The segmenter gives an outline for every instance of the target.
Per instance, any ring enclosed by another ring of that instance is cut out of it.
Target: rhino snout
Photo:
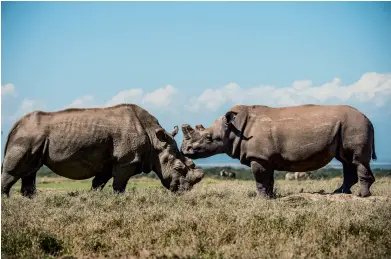
[[[189,144],[186,148],[186,152],[191,153],[195,152],[194,151],[193,147],[190,145]]]
[[[196,168],[194,169],[188,173],[188,178],[191,184],[193,185],[199,182],[203,179],[204,175],[204,171],[200,168]]]

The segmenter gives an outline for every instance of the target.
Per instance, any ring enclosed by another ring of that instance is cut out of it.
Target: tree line
[[[228,166],[223,167],[219,167],[203,168],[206,177],[221,179],[220,175],[220,171],[224,170],[236,173],[236,179],[243,180],[254,180],[251,170],[248,168],[235,168]],[[330,168],[322,168],[311,172],[311,179],[321,180],[322,179],[328,179],[342,176],[342,169]],[[44,165],[38,172],[37,177],[59,177],[48,168]],[[391,169],[371,169],[376,177],[391,177]],[[284,179],[287,172],[283,171],[275,171],[274,176],[275,180]],[[151,172],[147,174],[143,173],[135,176],[132,178],[146,177],[151,178],[158,179],[155,173]]]

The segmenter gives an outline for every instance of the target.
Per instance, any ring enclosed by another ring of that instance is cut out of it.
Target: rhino
[[[236,176],[235,172],[230,172],[224,169],[220,171],[220,176],[222,177],[235,178]]]
[[[311,172],[295,172],[295,179],[298,180],[310,179],[310,178],[312,174]]]
[[[170,133],[163,129],[156,118],[144,109],[134,104],[121,104],[115,106],[99,108],[67,109],[53,112],[35,111],[25,115],[14,124],[7,138],[1,170],[1,192],[8,197],[11,187],[21,178],[21,195],[30,197],[35,194],[36,188],[35,180],[37,172],[41,166],[45,165],[55,173],[66,178],[77,180],[87,179],[93,177],[91,190],[102,189],[113,176],[113,191],[120,193],[124,192],[129,178],[137,174],[153,171],[157,174],[163,186],[173,192],[178,193],[189,190],[204,177],[204,173],[201,168],[197,168],[191,159],[185,157],[181,154],[174,138],[180,128],[174,127],[174,132]]]
[[[310,172],[293,172],[295,173],[287,172],[285,176],[285,180],[297,180],[310,179],[310,177],[312,173]]]
[[[343,183],[333,193],[351,193],[351,187],[360,180],[361,187],[358,196],[367,197],[371,195],[370,188],[375,181],[370,165],[371,158],[376,161],[374,134],[374,128],[370,120],[358,110],[348,105],[321,105],[308,104],[278,108],[260,105],[235,105],[224,115],[215,120],[210,128],[205,128],[200,124],[193,129],[189,124],[182,124],[183,138],[181,152],[186,156],[192,159],[206,158],[218,154],[226,154],[232,158],[240,160],[241,164],[251,167],[256,183],[257,193],[269,198],[274,197],[274,170],[291,172],[316,170],[326,165],[334,158],[341,162],[343,166]]]
[[[295,180],[295,173],[289,172],[285,174],[285,180]]]

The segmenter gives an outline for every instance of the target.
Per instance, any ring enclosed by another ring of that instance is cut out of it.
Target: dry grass
[[[331,191],[338,186],[340,180],[308,181],[276,181],[278,200],[265,200],[255,195],[255,183],[251,181],[228,180],[224,181],[205,179],[193,191],[181,196],[173,195],[161,187],[143,188],[128,188],[125,195],[115,195],[109,186],[102,192],[91,192],[87,190],[69,191],[39,188],[38,196],[31,200],[22,197],[14,191],[10,199],[2,199],[1,238],[2,258],[34,258],[75,256],[79,258],[104,257],[167,258],[391,258],[391,179],[378,179],[373,188],[374,197],[363,199],[350,195],[324,195],[307,193],[321,190]],[[357,194],[358,185],[353,189]]]

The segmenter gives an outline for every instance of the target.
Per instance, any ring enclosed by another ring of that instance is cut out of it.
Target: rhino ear
[[[198,130],[202,130],[200,131],[205,130],[204,126],[202,124],[198,124],[200,125],[196,125],[196,129]]]
[[[174,137],[177,135],[177,134],[179,130],[178,126],[174,126],[174,129],[171,134],[173,138]]]
[[[167,141],[167,137],[165,132],[163,128],[159,128],[155,130],[156,135],[158,139],[162,142],[166,142]]]
[[[182,127],[182,131],[185,139],[190,139],[190,135],[194,132],[194,128],[193,130],[190,125],[186,124],[183,124]]]
[[[229,125],[233,125],[237,130],[242,131],[244,128],[245,124],[247,120],[247,112],[243,111],[237,112],[229,111],[224,115],[224,119],[225,123]]]
[[[230,124],[234,121],[237,114],[237,113],[230,111],[228,112],[224,115],[224,119],[226,124]]]

